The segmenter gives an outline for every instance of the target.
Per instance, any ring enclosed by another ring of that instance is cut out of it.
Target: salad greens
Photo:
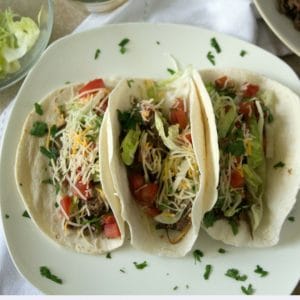
[[[263,210],[263,205],[264,183],[266,171],[265,153],[267,144],[266,139],[265,128],[270,121],[271,112],[263,100],[267,96],[259,92],[259,86],[251,83],[246,83],[240,86],[226,76],[222,76],[213,83],[207,83],[207,89],[210,95],[214,109],[219,140],[220,158],[220,182],[218,188],[218,199],[213,209],[205,214],[203,222],[206,227],[213,226],[216,221],[220,219],[226,219],[231,227],[234,235],[238,234],[239,223],[242,220],[246,221],[252,234],[258,227],[262,218]]]
[[[0,79],[5,78],[8,74],[16,72],[20,69],[20,64],[19,60],[32,48],[36,41],[40,33],[39,27],[31,18],[27,17],[22,17],[16,14],[9,8],[4,11],[0,11]]]

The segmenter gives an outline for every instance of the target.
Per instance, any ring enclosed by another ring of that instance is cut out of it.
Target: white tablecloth
[[[130,0],[112,12],[100,14],[91,14],[74,32],[83,31],[103,24],[127,22],[149,22],[154,23],[161,22],[186,24],[205,27],[217,31],[229,34],[256,44],[278,55],[283,55],[288,53],[289,51],[270,31],[256,13],[253,5],[250,0],[175,0]],[[10,259],[4,239],[2,223],[0,221],[0,294],[11,295],[39,294],[40,292],[19,275]],[[2,140],[2,136],[12,107],[14,102],[12,101],[10,104],[0,116],[0,145]]]

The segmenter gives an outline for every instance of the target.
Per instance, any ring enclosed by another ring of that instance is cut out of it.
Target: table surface
[[[55,12],[54,21],[54,25],[52,33],[50,40],[50,43],[55,40],[72,32],[89,14],[89,13],[82,4],[76,1],[72,0],[56,0],[54,8]],[[16,94],[22,83],[22,81],[0,93],[0,115]],[[291,54],[291,55],[279,57],[292,67],[291,68],[298,74],[300,78],[300,58],[295,55]],[[292,294],[295,295],[300,295],[300,281]]]

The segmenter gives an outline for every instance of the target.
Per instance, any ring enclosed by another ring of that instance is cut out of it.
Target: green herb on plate
[[[117,45],[119,45],[121,54],[124,54],[127,50],[126,46],[130,41],[130,39],[126,38],[125,38]]]
[[[209,61],[210,61],[212,65],[213,65],[217,64],[215,62],[215,57],[210,50],[207,54],[207,57]]]
[[[31,218],[27,211],[28,210],[25,210],[22,215],[22,216],[27,218]]]
[[[203,276],[205,280],[208,280],[211,274],[212,270],[212,265],[209,264],[205,266],[205,272]]]
[[[220,53],[221,51],[221,49],[218,42],[217,41],[215,37],[211,39],[210,42],[211,46],[215,49],[217,53]]]
[[[289,216],[288,219],[288,221],[293,222],[295,221],[295,217],[293,216]]]
[[[247,51],[243,50],[240,51],[240,56],[243,57],[247,54]]]
[[[5,214],[5,218],[8,219],[10,216],[7,214]]]
[[[102,51],[98,48],[99,49],[96,49],[94,57],[95,60],[98,59],[99,56],[101,52]]]
[[[160,45],[160,42],[158,41],[155,42],[157,43],[155,44]]]
[[[228,269],[226,273],[225,274],[225,275],[238,281],[246,281],[248,277],[247,275],[241,275],[239,271],[240,270],[238,270],[234,268],[230,269]]]
[[[109,251],[106,255],[107,260],[108,259],[111,259],[112,257],[110,252]]]
[[[178,286],[175,286],[173,289],[174,291],[177,290],[178,290]]]
[[[168,68],[167,67],[167,71],[172,75],[173,75],[177,72],[173,70],[174,69]]]
[[[42,180],[42,183],[45,184],[49,184],[53,185],[53,181],[52,178],[49,178]]]
[[[56,148],[54,147],[50,147],[48,150],[46,147],[42,146],[40,146],[40,152],[48,158],[50,159],[54,159],[55,160],[58,156],[58,152]]]
[[[133,83],[134,83],[134,81],[132,78],[131,80],[127,80],[127,84],[129,88],[131,88]]]
[[[148,266],[148,263],[145,261],[141,263],[134,262],[134,264],[136,268],[141,270],[142,269],[143,269]]]
[[[226,250],[222,248],[220,248],[219,247],[218,252],[222,254],[226,253]]]
[[[43,111],[42,106],[38,103],[34,103],[35,111],[38,115],[43,115]]]
[[[253,295],[255,291],[252,286],[252,284],[249,284],[247,288],[243,286],[241,286],[241,289],[244,294],[249,295]]]
[[[285,165],[286,164],[281,161],[279,161],[279,162],[273,165],[273,167],[274,169],[283,168]]]
[[[62,284],[63,283],[62,279],[61,279],[55,275],[51,273],[51,272],[48,267],[44,266],[41,266],[40,269],[40,274],[44,277],[48,278],[48,279],[53,281],[59,284]]]
[[[264,270],[261,266],[257,265],[255,270],[253,271],[258,274],[262,277],[263,277],[267,276],[269,272]]]
[[[125,269],[123,267],[122,269],[121,267],[120,272],[125,273],[126,273]]]
[[[201,259],[204,255],[202,251],[198,249],[197,249],[193,251],[193,255],[195,263],[195,265],[197,261],[200,262],[201,262]]]
[[[56,209],[57,208],[59,207],[59,206],[57,202],[56,201],[54,205]]]

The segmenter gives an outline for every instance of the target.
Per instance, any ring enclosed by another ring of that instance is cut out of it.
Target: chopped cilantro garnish
[[[249,284],[247,288],[243,286],[241,286],[241,289],[244,294],[249,295],[253,295],[255,291],[252,286],[252,284]]]
[[[240,51],[240,56],[243,57],[247,54],[247,51],[243,50]]]
[[[209,61],[210,61],[212,65],[215,65],[215,57],[210,50],[207,54],[207,57]]]
[[[274,165],[273,166],[274,169],[283,168],[285,165],[286,164],[280,161]]]
[[[205,266],[205,272],[203,276],[205,280],[208,280],[211,274],[212,270],[212,265],[209,264]]]
[[[130,129],[135,129],[137,124],[138,124],[142,121],[141,116],[138,112],[136,113],[128,111],[120,112],[122,111],[118,110],[118,118],[120,123],[123,130],[126,131]]]
[[[47,278],[59,284],[62,284],[62,279],[58,278],[56,275],[52,274],[48,267],[44,266],[41,266],[40,269],[40,273],[42,276]]]
[[[56,148],[54,147],[50,147],[48,150],[46,147],[42,146],[40,146],[40,152],[44,155],[50,159],[54,159],[55,160],[58,156],[58,152]]]
[[[120,50],[121,54],[124,54],[127,50],[127,48],[125,47],[129,42],[130,40],[128,38],[124,38],[118,45],[120,46]]]
[[[167,67],[167,71],[172,75],[176,73],[176,71],[172,70],[174,69],[168,68]]]
[[[58,129],[56,125],[55,124],[51,126],[50,129],[50,134],[52,137],[56,137],[55,136],[58,131]]]
[[[288,216],[288,221],[293,222],[295,221],[295,217],[294,216],[290,216],[289,218]]]
[[[155,42],[157,43],[155,44],[160,45],[160,42],[158,41]]]
[[[237,235],[238,231],[238,224],[235,220],[231,218],[231,219],[228,220],[228,222],[231,227],[232,231],[234,235]]]
[[[221,51],[221,49],[216,39],[217,38],[212,38],[210,41],[211,46],[215,49],[217,53],[220,53]]]
[[[53,186],[53,180],[50,178],[49,178],[42,180],[42,183],[45,184],[52,184]]]
[[[205,226],[206,227],[208,228],[214,225],[214,224],[218,219],[218,217],[213,210],[212,210],[208,212],[204,215],[203,222]]]
[[[70,84],[72,82],[68,81],[65,81],[65,84]]]
[[[48,133],[48,127],[46,123],[45,122],[37,121],[33,123],[33,126],[31,130],[30,129],[30,134],[34,136],[41,137],[42,137]]]
[[[38,103],[34,103],[35,111],[38,115],[43,115],[43,111],[42,106]]]
[[[56,183],[55,186],[55,190],[56,196],[58,194],[60,190],[60,186],[59,183]]]
[[[22,215],[22,216],[27,218],[31,218],[27,211],[28,210],[25,210]]]
[[[130,89],[132,85],[132,84],[134,81],[132,78],[131,80],[127,80],[127,84]]]
[[[120,272],[125,273],[127,272],[122,268],[121,270],[120,268]]]
[[[138,269],[143,269],[148,266],[148,263],[145,261],[141,263],[134,262],[135,267]]]
[[[187,283],[186,285],[186,289],[189,289],[189,285]]]
[[[222,254],[226,253],[226,250],[222,248],[220,248],[219,247],[218,252]]]
[[[263,277],[267,276],[269,272],[264,270],[261,266],[257,265],[255,270],[253,271],[258,274],[262,277]]]
[[[54,205],[56,209],[57,208],[59,207],[59,206],[57,202],[56,201]]]
[[[112,257],[110,252],[109,251],[106,255],[107,260],[108,259],[111,259]]]
[[[95,60],[98,58],[101,52],[102,51],[98,48],[99,49],[96,49],[94,57]]]
[[[233,269],[228,269],[226,273],[225,274],[225,275],[238,281],[244,281],[248,279],[247,275],[240,275],[239,270],[232,268]]]
[[[175,286],[173,289],[174,291],[177,290],[178,290],[178,286]]]
[[[197,261],[200,262],[201,262],[201,259],[204,255],[202,251],[198,249],[197,249],[193,251],[193,256],[195,261],[195,265]]]
[[[235,156],[243,156],[241,155],[245,154],[245,149],[243,140],[236,140],[229,144],[228,145],[224,150],[228,153],[230,153]]]
[[[10,216],[7,214],[5,214],[5,218],[8,219]]]

